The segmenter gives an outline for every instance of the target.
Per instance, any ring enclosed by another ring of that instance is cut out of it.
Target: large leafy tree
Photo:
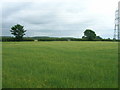
[[[19,24],[12,26],[10,31],[12,35],[13,34],[14,35],[16,40],[19,41],[21,41],[22,40],[24,35],[25,35],[26,30],[24,30],[24,26],[23,26]]]
[[[84,35],[83,38],[87,39],[85,40],[90,40],[90,41],[95,39],[96,37],[96,36],[95,32],[89,29],[87,29],[84,31]]]

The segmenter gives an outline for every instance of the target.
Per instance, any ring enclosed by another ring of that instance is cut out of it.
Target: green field
[[[2,69],[3,74],[2,78],[3,82],[3,88],[117,88],[118,86],[118,52],[118,43],[116,42],[100,42],[74,41],[59,41],[55,42],[50,41],[52,42],[3,42],[3,54],[2,52],[3,58],[2,62],[3,64],[3,71]]]

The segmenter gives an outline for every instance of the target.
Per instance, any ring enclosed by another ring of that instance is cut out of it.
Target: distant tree
[[[86,36],[82,36],[82,39],[86,38],[84,37]]]
[[[13,28],[12,26],[10,31],[12,35],[13,34],[14,35],[16,40],[19,41],[21,41],[22,40],[24,35],[25,35],[26,30],[24,30],[24,26],[23,26],[19,24],[16,25],[13,26]]]
[[[96,37],[96,36],[95,32],[89,29],[86,29],[84,32],[84,36],[82,38],[90,41],[94,40]]]
[[[102,37],[98,36],[96,36],[95,40],[102,40]]]
[[[96,36],[96,39],[102,39],[102,37],[98,36]]]
[[[84,36],[82,36],[82,40],[86,40],[88,39]]]

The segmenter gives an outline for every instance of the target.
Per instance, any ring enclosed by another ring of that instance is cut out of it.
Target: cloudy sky
[[[119,0],[5,0],[1,1],[2,3],[2,29],[2,35],[11,35],[9,29],[10,31],[11,26],[18,24],[22,24],[27,31],[26,34],[26,36],[49,36],[68,37],[77,37],[81,38],[85,29],[91,29],[95,31],[97,35],[98,35],[104,38],[113,38],[114,26],[115,10],[117,9],[117,5]],[[0,6],[1,8],[1,4]]]

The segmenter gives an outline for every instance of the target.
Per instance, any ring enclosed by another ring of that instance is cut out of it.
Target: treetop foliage
[[[23,26],[19,24],[16,25],[10,28],[12,29],[10,30],[11,34],[13,34],[15,36],[16,40],[19,40],[17,41],[21,40],[22,40],[22,39],[25,34],[26,30],[24,30],[24,26]]]

